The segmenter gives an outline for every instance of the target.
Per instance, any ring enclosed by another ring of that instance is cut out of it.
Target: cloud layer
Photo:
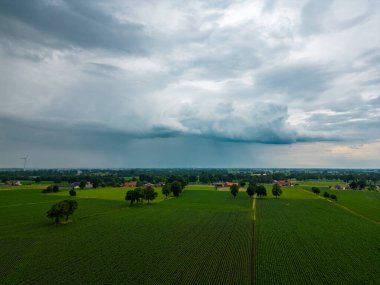
[[[44,145],[55,151],[72,151],[72,157],[59,165],[68,166],[82,150],[91,151],[91,157],[116,157],[109,147],[131,157],[130,145],[138,141],[147,148],[160,150],[164,144],[176,144],[178,155],[195,142],[202,142],[203,149],[193,151],[199,153],[210,153],[211,146],[222,149],[225,155],[234,155],[245,144],[254,158],[263,148],[273,149],[266,154],[275,156],[279,148],[272,145],[295,145],[289,153],[289,158],[305,145],[334,148],[370,144],[372,150],[380,138],[380,33],[380,4],[377,0],[355,1],[219,1],[215,2],[193,1],[182,3],[166,0],[151,4],[138,1],[86,1],[48,0],[14,1],[6,0],[0,2],[0,124],[2,152],[7,153],[34,152],[42,155]],[[137,158],[129,162],[119,161],[118,166],[133,166]],[[12,158],[1,160],[3,167],[12,164]],[[206,165],[206,161],[192,162],[196,166]],[[336,160],[339,165],[346,165],[348,160]],[[323,165],[334,166],[334,162],[330,161]],[[49,165],[41,159],[40,166]],[[263,162],[258,159],[252,166]],[[351,163],[355,167],[355,155]],[[115,166],[107,160],[107,166]],[[165,161],[163,156],[156,161]]]

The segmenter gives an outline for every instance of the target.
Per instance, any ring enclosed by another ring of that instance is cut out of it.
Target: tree
[[[330,197],[331,199],[337,202],[337,196],[335,194],[331,194]]]
[[[130,205],[133,205],[134,202],[139,203],[142,197],[141,190],[141,189],[142,188],[138,187],[133,190],[131,190],[127,191],[126,195],[125,200],[130,201]]]
[[[328,198],[330,198],[330,194],[328,192],[324,192],[323,197]]]
[[[257,185],[256,187],[256,191],[255,191],[257,195],[261,198],[264,196],[267,196],[267,192],[265,186],[263,185]]]
[[[47,211],[47,217],[51,218],[55,220],[55,223],[59,223],[61,218],[65,217],[67,222],[69,216],[72,215],[77,208],[78,206],[77,201],[73,200],[64,200],[52,205],[51,209]]]
[[[364,189],[366,187],[367,183],[365,179],[362,179],[358,181],[358,186],[360,190]]]
[[[239,183],[240,187],[245,187],[246,183],[245,181],[240,181]]]
[[[182,191],[182,184],[178,181],[173,181],[175,182],[171,183],[170,187],[171,191],[173,194],[173,196],[178,197]]]
[[[168,195],[170,195],[171,191],[171,189],[170,184],[166,184],[162,187],[162,191],[161,189],[163,196],[164,194],[167,200]]]
[[[58,185],[54,185],[52,188],[52,192],[56,192],[54,193],[59,192],[59,186]]]
[[[237,184],[233,184],[230,188],[230,192],[234,197],[235,198],[239,191],[239,186]]]
[[[79,189],[84,189],[86,185],[86,181],[82,180],[80,183],[79,187],[81,188]]]
[[[93,188],[98,188],[99,186],[99,181],[96,179],[95,178],[92,182]]]
[[[282,190],[280,186],[281,185],[275,184],[274,184],[272,188],[272,192],[273,196],[275,196],[277,199],[280,195],[281,197],[282,191]]]
[[[357,182],[355,181],[351,181],[353,182],[349,183],[350,188],[354,190],[356,190],[358,187],[359,186]]]
[[[316,187],[312,187],[312,189],[311,189],[313,193],[318,194],[316,195],[320,194],[320,189]]]
[[[376,186],[374,184],[370,184],[372,185],[368,186],[368,190],[371,191],[375,191],[376,190]]]
[[[69,191],[70,196],[76,196],[76,192],[74,188]]]
[[[157,196],[158,195],[157,192],[155,192],[154,188],[150,186],[146,186],[148,187],[144,187],[141,192],[142,196],[142,198],[148,201],[148,205],[150,201],[155,199]]]
[[[250,184],[247,188],[246,192],[252,199],[252,195],[253,197],[255,193],[255,186]]]

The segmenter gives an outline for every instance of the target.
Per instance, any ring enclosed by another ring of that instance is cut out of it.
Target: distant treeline
[[[160,182],[169,183],[175,181],[179,181],[185,185],[189,183],[207,183],[232,181],[237,182],[264,183],[270,183],[274,180],[284,180],[295,179],[300,181],[311,180],[341,180],[348,183],[353,182],[372,184],[377,184],[380,180],[380,170],[376,170],[322,169],[83,169],[79,170],[53,169],[43,169],[39,170],[6,170],[0,171],[0,179],[4,182],[10,180],[31,180],[36,182],[47,181],[52,181],[55,183],[85,181],[90,181],[100,186],[116,186],[126,181],[137,181],[140,183],[151,183],[155,184]]]

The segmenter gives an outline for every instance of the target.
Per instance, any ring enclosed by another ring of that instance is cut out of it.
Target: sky
[[[380,168],[380,0],[343,0],[191,1],[162,0],[158,1],[116,0],[109,1],[91,0],[1,0],[0,5],[0,167],[23,167],[23,156],[28,155],[27,168],[54,168],[227,167],[283,167]]]

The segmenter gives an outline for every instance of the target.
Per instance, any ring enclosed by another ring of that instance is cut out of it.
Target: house
[[[293,186],[291,182],[292,181],[284,180],[274,180],[272,184],[274,184],[272,185],[276,184],[282,187],[289,186]]]
[[[341,184],[336,184],[335,187],[335,189],[340,190],[346,190],[346,186],[340,185]]]
[[[84,188],[89,189],[93,188],[93,184],[90,182],[86,182],[86,184]]]
[[[22,185],[21,181],[17,180],[10,180],[5,182],[6,185],[15,186],[20,186]]]
[[[69,184],[67,187],[67,188],[76,189],[80,188],[80,182],[76,182]]]
[[[149,183],[142,185],[145,187],[161,187],[165,185],[165,183],[160,182],[155,184]]]
[[[224,182],[217,182],[213,183],[214,186],[217,187],[224,187]]]
[[[137,181],[131,181],[127,182],[124,182],[121,187],[136,187],[137,185]]]
[[[230,182],[216,182],[212,184],[216,187],[230,187],[234,185],[238,185],[238,183]]]

